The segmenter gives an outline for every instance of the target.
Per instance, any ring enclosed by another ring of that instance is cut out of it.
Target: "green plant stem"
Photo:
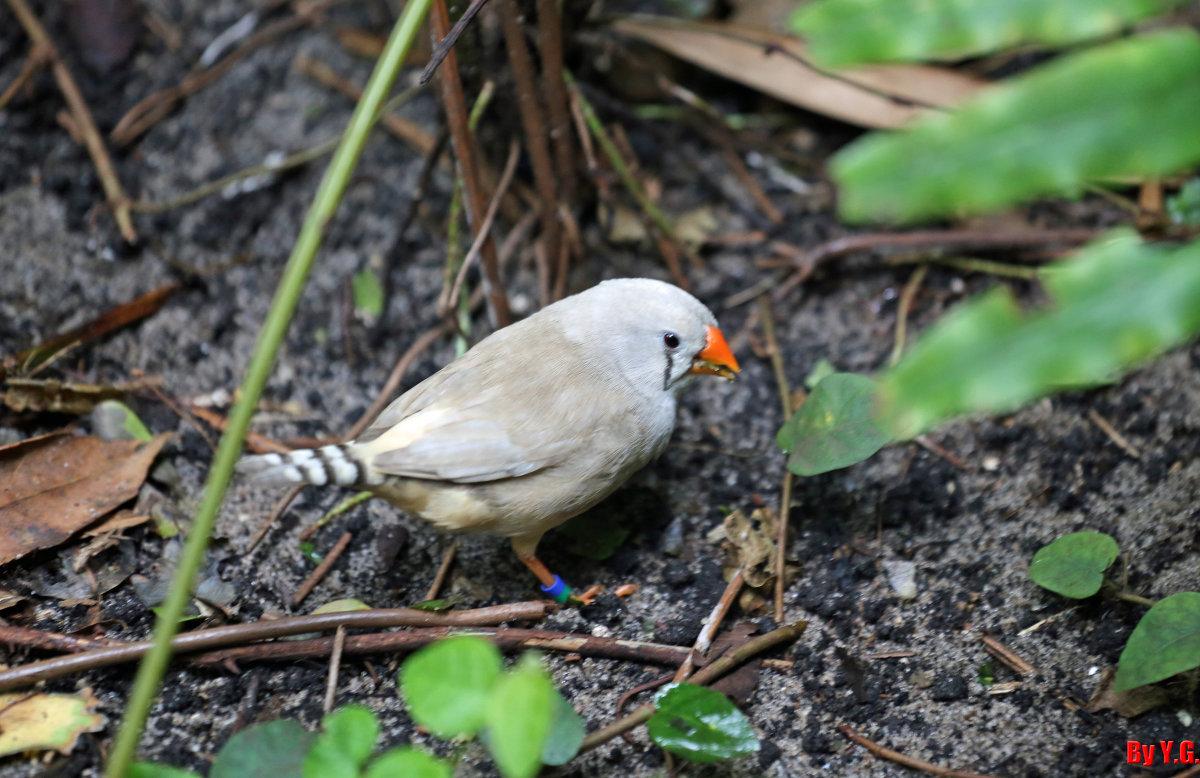
[[[1113,598],[1147,607],[1152,607],[1156,604],[1155,600],[1147,598],[1124,591],[1118,590],[1111,592]]]
[[[211,530],[241,450],[244,437],[316,255],[326,226],[336,211],[373,124],[429,8],[431,0],[411,0],[405,6],[348,125],[343,138],[318,189],[287,264],[245,376],[238,401],[231,412],[207,478],[201,502],[169,592],[154,629],[154,645],[142,661],[105,772],[106,778],[125,778],[135,756],[145,722],[171,655],[170,641],[177,632],[197,572],[203,560]]]

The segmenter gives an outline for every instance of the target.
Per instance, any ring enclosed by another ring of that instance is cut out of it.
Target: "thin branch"
[[[31,49],[16,78],[0,95],[0,110],[3,110],[8,103],[25,85],[39,69],[50,61],[46,47],[34,44]]]
[[[778,521],[774,564],[776,577],[774,596],[774,618],[777,623],[782,623],[784,618],[784,606],[787,534],[790,520],[790,506],[794,475],[785,463],[785,468]],[[779,393],[783,416],[785,423],[791,416],[793,411],[790,390],[782,355],[775,332],[773,315],[769,299],[763,296],[761,314],[768,351]]]
[[[429,61],[419,77],[419,82],[422,86],[429,82],[440,65],[447,57],[457,42],[462,33],[486,3],[488,0],[472,0],[471,4],[463,13],[447,35],[437,42],[430,57]]]
[[[296,591],[291,598],[293,606],[298,606],[324,577],[340,557],[348,545],[353,536],[350,532],[344,532],[333,547]]]
[[[71,111],[72,119],[82,134],[84,143],[96,169],[109,204],[112,209],[122,236],[129,243],[135,243],[137,239],[130,212],[130,201],[124,190],[90,111],[72,75],[46,31],[24,0],[8,0],[8,4],[33,43],[35,49],[43,50],[51,63],[51,68],[59,88]]]
[[[895,366],[899,361],[904,349],[906,339],[908,318],[915,297],[928,271],[928,264],[922,264],[915,270],[901,293],[897,309],[897,316],[893,350],[889,362],[890,366]]]
[[[340,664],[344,648],[346,636],[346,627],[338,626],[335,632],[329,663],[329,668],[326,686],[326,691],[323,703],[323,711],[326,716],[332,711],[335,698]]]
[[[548,131],[555,150],[555,164],[558,175],[558,191],[562,202],[568,204],[574,201],[575,166],[570,117],[564,73],[562,21],[557,0],[537,0],[538,28],[538,46],[542,64],[542,78],[549,118]],[[561,277],[558,283],[566,283]]]
[[[744,584],[743,568],[739,568],[730,579],[722,595],[704,622],[692,649],[672,680],[677,683],[686,680],[694,669],[696,658],[707,653],[717,630],[735,601]]]
[[[945,768],[935,764],[903,754],[875,743],[859,733],[847,724],[838,725],[838,731],[853,742],[865,748],[876,757],[889,760],[910,768],[949,778],[996,778],[992,776]]]
[[[452,539],[445,552],[434,579],[426,593],[425,597],[425,601],[431,601],[437,597],[447,577],[451,565],[456,555],[457,547],[457,541]]]
[[[562,240],[561,227],[557,217],[558,198],[557,179],[546,133],[546,122],[539,99],[533,63],[526,44],[515,0],[497,0],[497,8],[500,18],[517,96],[517,101],[538,196],[541,225],[548,258],[553,263],[557,263]]]
[[[437,614],[405,608],[367,610],[281,618],[276,620],[226,626],[175,635],[171,642],[172,654],[181,655],[260,640],[268,640],[316,631],[334,630],[339,626],[350,628],[439,627],[471,627],[493,625],[511,621],[534,621],[542,619],[557,607],[544,600]],[[31,663],[0,671],[0,691],[24,687],[43,680],[138,660],[154,645],[150,640],[112,645],[71,655]]]
[[[486,199],[475,159],[475,144],[469,128],[467,107],[455,54],[452,48],[447,54],[444,65],[440,70],[443,103],[459,168],[466,192],[467,211],[473,227],[478,225],[486,209]],[[486,238],[482,248],[483,284],[493,322],[498,327],[506,326],[512,319],[503,281],[500,275],[496,247],[492,240]],[[445,0],[434,0],[430,16],[430,29],[435,45],[448,34],[450,26]]]

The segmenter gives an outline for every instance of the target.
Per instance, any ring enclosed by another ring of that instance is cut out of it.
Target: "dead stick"
[[[16,626],[0,625],[0,643],[13,647],[20,647],[72,653],[90,650],[109,645],[113,642],[106,639],[88,639]]]
[[[411,652],[447,636],[468,634],[486,639],[506,651],[528,650],[532,649],[579,654],[591,657],[669,666],[674,667],[684,661],[690,649],[684,647],[550,631],[512,628],[462,628],[438,627],[347,636],[343,654],[360,654]],[[195,655],[191,660],[194,665],[219,666],[247,661],[312,659],[329,656],[333,646],[333,637],[323,637],[306,640],[290,640],[239,646]]]
[[[320,582],[347,547],[352,537],[351,533],[345,531],[332,548],[293,595],[292,600],[293,605],[299,605],[308,595],[316,585]]]
[[[486,200],[478,167],[475,163],[475,144],[468,125],[468,111],[454,51],[450,49],[440,70],[443,100],[453,145],[465,187],[467,212],[473,226],[478,225],[486,209]],[[504,285],[500,274],[496,248],[492,239],[485,239],[482,249],[483,285],[494,324],[498,327],[507,326],[512,320]],[[448,33],[450,26],[445,0],[435,0],[430,12],[430,28],[435,46]]]
[[[493,193],[482,222],[478,225],[474,240],[460,266],[452,287],[444,303],[442,315],[455,315],[453,308],[458,300],[468,269],[479,255],[483,243],[490,238],[491,229],[502,201],[513,178],[519,157],[519,145],[514,138],[510,148],[510,152],[500,179]]]
[[[522,122],[539,202],[539,211],[546,254],[551,263],[557,264],[562,238],[557,212],[558,199],[557,178],[546,133],[546,122],[539,98],[533,64],[525,39],[515,0],[497,0],[497,10],[500,17],[517,96],[517,103]]]
[[[46,48],[34,44],[21,69],[15,80],[0,95],[0,110],[3,110],[8,103],[21,89],[28,81],[48,60]]]
[[[868,739],[846,724],[838,725],[838,730],[851,741],[865,748],[876,757],[886,759],[910,768],[949,778],[996,778],[992,776],[945,768],[927,761],[915,758],[882,746]]]
[[[742,588],[744,583],[744,574],[743,569],[739,568],[730,579],[725,590],[705,621],[691,651],[673,678],[674,683],[686,680],[694,669],[696,658],[705,655],[710,647],[715,634]]]
[[[129,243],[135,243],[137,239],[130,212],[130,201],[123,188],[85,100],[70,72],[44,28],[24,0],[8,0],[9,5],[35,46],[45,50],[58,86],[71,110],[73,119],[82,134],[85,145],[99,176],[109,204],[112,209],[123,238]]]
[[[859,252],[897,248],[926,248],[979,249],[1026,248],[1057,244],[1077,245],[1088,242],[1101,233],[1096,229],[1034,229],[1002,233],[970,230],[956,231],[919,231],[904,233],[876,233],[850,236],[831,240],[797,256],[793,262],[797,270],[775,290],[774,299],[779,300],[793,288],[807,279],[822,261]]]
[[[928,264],[921,264],[913,273],[902,292],[898,306],[893,350],[889,362],[890,366],[895,366],[899,361],[904,349],[906,339],[908,318],[916,295],[928,271]]]
[[[782,643],[792,642],[799,638],[807,626],[807,622],[798,622],[791,625],[782,626],[766,634],[749,641],[735,650],[723,656],[700,670],[692,677],[691,682],[701,686],[718,679],[756,655]],[[580,749],[580,753],[589,751],[647,721],[655,711],[654,705],[644,705],[627,716],[600,729],[585,737]]]
[[[542,64],[543,85],[550,122],[548,127],[550,138],[554,145],[559,195],[563,203],[571,203],[574,198],[574,178],[575,174],[574,151],[571,135],[571,124],[565,81],[563,77],[564,67],[562,33],[562,23],[557,0],[537,0],[538,28],[538,46]]]
[[[187,654],[228,645],[289,636],[307,632],[332,630],[341,625],[351,628],[372,628],[453,626],[468,627],[497,624],[509,621],[530,621],[540,619],[556,608],[551,602],[535,601],[438,614],[409,609],[380,609],[293,617],[195,631],[177,635],[171,642],[173,655]],[[143,641],[96,649],[68,656],[35,662],[0,671],[0,691],[26,686],[42,680],[138,660],[150,649],[152,642]]]
[[[787,533],[790,519],[790,506],[793,483],[793,472],[785,466],[778,522],[774,563],[776,576],[774,598],[774,618],[777,623],[782,623],[784,618],[784,605]],[[769,298],[762,297],[762,318],[768,351],[780,396],[781,407],[785,424],[793,412],[790,389],[782,356],[775,333],[773,316]]]
[[[408,369],[418,356],[438,339],[450,331],[450,326],[441,324],[419,336],[397,361],[383,387],[368,409],[345,435],[345,440],[352,440],[358,437],[379,414],[390,401],[392,396],[396,392]]]
[[[323,712],[327,715],[332,711],[335,698],[340,665],[346,638],[346,630],[344,626],[338,626],[335,632],[329,663],[329,668],[325,696],[323,702]]]
[[[419,77],[419,84],[426,85],[432,78],[437,69],[446,58],[467,26],[487,2],[487,0],[472,0],[471,5],[465,10],[446,36],[437,42],[430,57],[429,61]]]
[[[425,596],[425,600],[429,601],[436,598],[447,577],[449,569],[456,554],[457,546],[457,541],[452,539],[444,554],[434,579]]]

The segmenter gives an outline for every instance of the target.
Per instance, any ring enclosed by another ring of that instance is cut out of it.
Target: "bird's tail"
[[[352,444],[335,444],[313,449],[302,449],[283,454],[273,453],[243,458],[238,465],[238,472],[263,486],[292,486],[300,484],[352,486],[373,484],[378,480],[369,466],[358,457]]]

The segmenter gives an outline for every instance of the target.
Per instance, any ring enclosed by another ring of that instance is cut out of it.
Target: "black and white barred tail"
[[[244,458],[238,465],[238,471],[264,486],[290,486],[301,484],[351,486],[367,486],[380,484],[385,478],[357,456],[353,444],[325,445],[317,449],[302,449],[283,454],[274,453]]]

